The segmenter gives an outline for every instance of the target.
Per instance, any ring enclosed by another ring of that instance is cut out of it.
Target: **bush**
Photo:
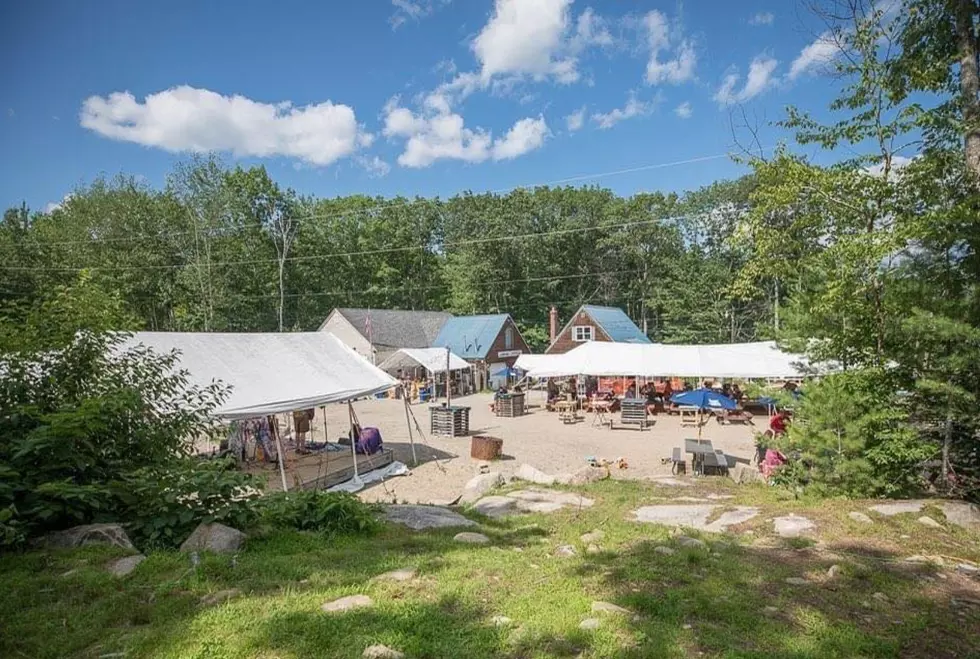
[[[31,536],[83,523],[119,520],[121,502],[112,484],[121,481],[134,482],[132,474],[144,468],[172,465],[191,450],[191,439],[212,432],[211,412],[225,391],[217,385],[202,389],[187,386],[186,373],[174,370],[176,354],[157,355],[144,348],[121,350],[122,336],[80,332],[66,345],[58,349],[6,354],[0,366],[0,510],[6,511],[0,521],[0,543],[13,544]]]
[[[934,455],[936,447],[922,440],[910,422],[905,400],[896,392],[898,388],[885,371],[873,369],[836,373],[806,385],[787,436],[779,441],[783,453],[799,452],[801,464],[810,468],[788,468],[781,471],[780,477],[797,486],[808,485],[819,493],[836,494],[859,497],[900,496],[912,494],[921,489],[920,464]]]
[[[199,523],[219,522],[239,529],[247,528],[257,521],[259,512],[255,502],[261,495],[253,476],[237,471],[233,458],[204,461],[192,458],[184,458],[159,467],[147,467],[127,474],[114,487],[119,504],[118,513],[136,543],[142,547],[176,547],[188,537]]]
[[[352,494],[341,492],[296,491],[296,492],[269,494],[257,502],[264,523],[277,528],[290,528],[324,532],[332,534],[341,533],[367,533],[375,531],[379,526],[375,508],[361,501]]]

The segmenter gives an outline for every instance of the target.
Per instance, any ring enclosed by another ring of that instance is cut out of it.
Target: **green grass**
[[[951,598],[980,600],[978,583],[936,566],[901,563],[910,554],[944,555],[980,562],[978,536],[956,528],[927,532],[910,517],[876,518],[873,526],[863,527],[847,519],[847,511],[864,509],[860,502],[792,500],[769,488],[726,489],[724,482],[707,479],[694,488],[670,489],[632,482],[605,482],[578,489],[598,502],[593,508],[495,521],[475,517],[493,543],[481,547],[453,543],[454,530],[415,532],[392,526],[371,538],[330,538],[297,532],[252,539],[238,557],[206,556],[195,570],[179,552],[155,552],[126,579],[111,578],[103,566],[119,553],[95,549],[0,556],[0,657],[47,657],[326,658],[359,657],[366,646],[381,642],[414,657],[788,657],[980,657],[980,606],[951,607]],[[765,513],[727,535],[702,535],[711,551],[679,548],[667,528],[630,522],[629,510],[673,496],[699,496],[712,491],[738,494],[720,505],[761,505]],[[784,541],[771,536],[771,517],[792,512],[806,515],[819,524],[818,542]],[[355,592],[372,596],[375,606],[342,614],[323,614],[320,604]],[[417,579],[399,584],[370,580],[382,572],[408,566],[418,569]],[[605,531],[599,554],[586,554],[578,536],[595,528]],[[591,614],[591,602],[601,599],[628,608],[634,615]],[[242,590],[241,596],[210,607],[200,602],[207,594],[231,587]],[[570,543],[580,550],[575,558],[557,558],[555,548]],[[580,620],[594,616],[602,619],[597,632],[579,630]],[[514,624],[497,628],[490,619],[505,614]],[[832,564],[841,565],[841,576],[831,581],[825,574]],[[808,577],[809,586],[787,585],[786,577]],[[656,552],[658,544],[677,549],[671,556]]]

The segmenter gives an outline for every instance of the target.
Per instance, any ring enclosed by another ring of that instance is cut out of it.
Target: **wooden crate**
[[[460,436],[467,436],[469,432],[469,407],[455,406],[448,408],[444,406],[431,406],[430,411],[430,430],[431,434],[455,437]]]
[[[489,461],[501,458],[503,440],[495,437],[478,435],[473,437],[471,441],[471,457],[475,459]]]
[[[510,418],[524,415],[525,403],[525,393],[512,393],[496,399],[494,403],[494,412],[497,417],[505,417]]]

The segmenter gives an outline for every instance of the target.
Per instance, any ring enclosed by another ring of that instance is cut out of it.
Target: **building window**
[[[573,340],[576,342],[581,342],[592,341],[594,338],[594,328],[591,326],[573,326]]]
[[[513,329],[509,327],[505,331],[505,349],[509,350],[513,348]]]

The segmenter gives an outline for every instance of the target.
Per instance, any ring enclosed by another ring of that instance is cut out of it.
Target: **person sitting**
[[[741,402],[743,397],[743,393],[740,389],[737,383],[732,386],[731,394],[731,398],[737,403]]]
[[[657,391],[656,386],[652,383],[648,383],[641,388],[640,393],[646,398],[646,410],[647,414],[655,415],[657,412],[657,401],[660,395]]]
[[[506,385],[502,382],[494,394],[493,403],[490,404],[490,411],[493,412],[495,411],[496,403],[499,399],[507,395],[508,391]]]
[[[636,399],[636,386],[635,382],[630,384],[626,390],[624,395],[624,399]]]
[[[777,412],[770,420],[768,433],[769,432],[773,438],[775,438],[785,434],[790,418],[790,414],[787,410],[783,409]]]

